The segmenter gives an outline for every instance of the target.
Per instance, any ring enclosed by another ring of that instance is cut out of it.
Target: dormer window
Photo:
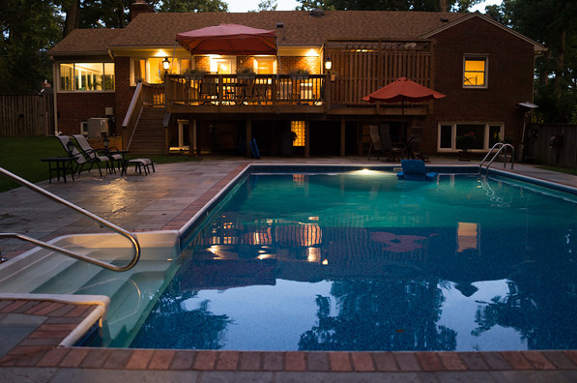
[[[464,59],[463,88],[487,88],[487,77],[488,61],[486,56],[465,56]]]

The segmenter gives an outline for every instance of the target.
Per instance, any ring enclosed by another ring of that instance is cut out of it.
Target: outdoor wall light
[[[329,58],[331,57],[326,57],[325,60],[324,65],[326,70],[329,71],[332,69],[332,64],[333,64],[331,59]]]
[[[165,57],[163,61],[162,62],[163,69],[166,71],[168,71],[170,67],[170,63],[168,57]]]

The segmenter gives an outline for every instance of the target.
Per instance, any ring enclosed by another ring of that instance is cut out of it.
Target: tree
[[[258,3],[257,7],[257,11],[273,11],[277,9],[278,4],[276,0],[262,0]]]
[[[461,12],[465,12],[474,5],[482,0],[297,0],[300,4],[296,9],[303,10],[311,10],[317,8],[321,9],[352,10],[377,10],[400,11],[441,11],[441,3],[446,3],[451,10]]]
[[[157,11],[162,12],[224,12],[228,11],[228,4],[222,0],[162,0],[160,1],[155,1],[155,7]]]
[[[548,48],[547,52],[539,57],[536,62],[535,100],[545,121],[552,122],[572,122],[577,123],[577,24],[573,21],[577,15],[577,2],[570,0],[504,0],[500,6],[487,7],[488,15],[538,42],[543,44]]]
[[[50,61],[46,53],[47,49],[55,44],[61,36],[62,26],[62,19],[59,12],[59,6],[50,0],[4,0],[0,15],[0,28],[2,28],[0,50],[0,93],[26,93],[39,90],[43,80],[52,78]]]

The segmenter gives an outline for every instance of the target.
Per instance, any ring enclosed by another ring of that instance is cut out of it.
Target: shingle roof
[[[49,51],[50,55],[56,56],[80,54],[85,55],[97,55],[106,54],[107,48],[115,47],[152,46],[170,46],[175,44],[175,34],[222,23],[239,24],[257,28],[275,30],[278,23],[284,23],[283,31],[278,33],[279,39],[278,44],[290,46],[303,45],[321,45],[325,40],[352,39],[382,39],[403,40],[417,39],[421,35],[440,27],[447,22],[440,19],[452,21],[463,15],[454,13],[424,12],[358,11],[326,11],[323,16],[313,16],[304,11],[264,11],[266,12],[232,13],[213,12],[203,13],[140,13],[125,29],[76,29]]]
[[[97,29],[75,29],[51,49],[49,50],[48,54],[53,56],[70,55],[106,55],[110,44],[113,40],[125,31],[124,29],[109,29],[99,28]]]
[[[277,23],[284,23],[283,37],[279,32],[279,45],[321,45],[325,40],[348,39],[373,39],[377,38],[394,39],[415,39],[419,36],[445,24],[441,19],[453,20],[463,15],[454,13],[424,12],[357,11],[326,11],[323,16],[313,16],[304,11],[264,11],[266,12],[234,13],[146,13],[138,15],[125,29],[123,34],[119,36],[112,42],[110,46],[134,46],[138,45],[163,46],[174,44],[176,34],[212,25],[225,23],[246,25],[251,27],[275,30]]]

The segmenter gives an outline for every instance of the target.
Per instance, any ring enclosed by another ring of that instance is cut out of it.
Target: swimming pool
[[[127,347],[257,350],[508,350],[577,348],[577,331],[573,328],[577,312],[577,272],[575,268],[575,239],[577,203],[576,195],[496,175],[442,174],[433,182],[398,181],[391,171],[358,171],[353,172],[264,174],[252,173],[242,178],[184,240],[176,271],[137,332],[89,341],[93,344]]]

